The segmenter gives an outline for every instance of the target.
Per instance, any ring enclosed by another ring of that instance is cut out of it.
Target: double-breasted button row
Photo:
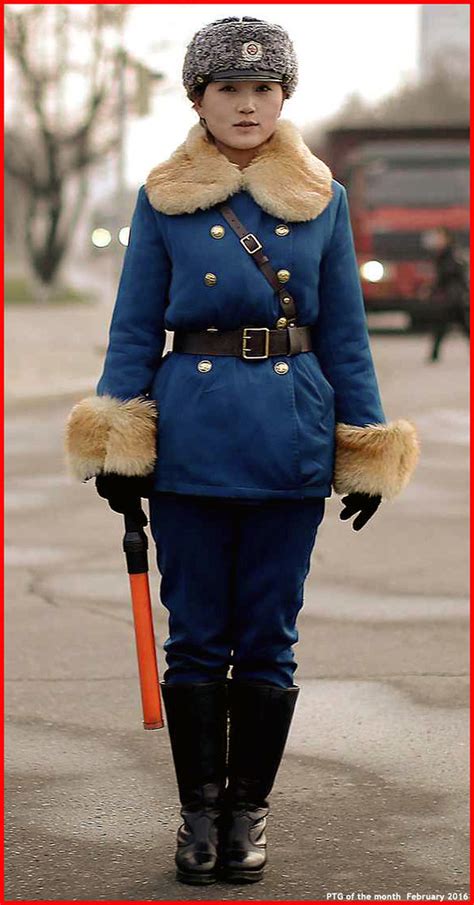
[[[276,374],[282,375],[287,373],[289,369],[289,365],[283,361],[278,361],[272,366]],[[208,360],[202,360],[197,363],[197,370],[202,373],[209,372],[212,368],[212,362]]]
[[[210,235],[215,239],[220,239],[224,237],[226,231],[224,227],[220,224],[214,224],[210,229]],[[280,224],[275,227],[274,231],[276,235],[280,237],[284,237],[288,235],[291,229],[285,224]]]
[[[225,228],[220,224],[214,224],[209,231],[212,238],[217,239],[223,238],[226,232]],[[280,283],[286,283],[290,278],[291,274],[289,270],[283,268],[277,271],[277,277]],[[217,282],[217,275],[211,272],[209,272],[204,275],[204,283],[208,286],[214,286]],[[288,235],[290,228],[285,224],[278,224],[274,230],[277,235],[281,237]]]
[[[218,279],[216,274],[211,272],[207,272],[204,276],[204,281],[207,286],[212,286],[216,285]],[[282,283],[286,283],[290,279],[291,273],[286,269],[280,269],[277,273],[278,280]]]
[[[212,286],[216,285],[217,281],[217,275],[211,272],[207,272],[204,276],[204,281],[207,286]],[[284,269],[280,269],[277,273],[278,280],[282,283],[286,283],[290,278],[291,274],[288,270]]]

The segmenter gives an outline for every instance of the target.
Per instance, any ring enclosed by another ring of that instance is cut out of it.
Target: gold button
[[[213,273],[209,272],[205,274],[204,279],[205,284],[209,286],[214,286],[217,282],[217,276]]]
[[[289,271],[285,269],[280,269],[277,273],[278,280],[282,283],[286,283],[290,278],[290,274],[291,275]]]
[[[289,366],[286,362],[282,361],[279,361],[274,364],[274,371],[278,374],[285,374],[289,371]]]
[[[221,239],[225,234],[225,228],[221,225],[216,224],[218,225],[213,225],[210,230],[210,234],[213,238],[217,239]]]
[[[212,362],[208,360],[201,360],[197,365],[197,367],[198,371],[203,372],[207,372],[211,370],[212,366]]]
[[[280,224],[276,226],[274,231],[277,236],[283,237],[288,235],[290,230],[289,231],[289,227],[285,224]]]
[[[276,325],[277,328],[283,328],[287,326],[288,322],[286,318],[282,317],[277,320]]]

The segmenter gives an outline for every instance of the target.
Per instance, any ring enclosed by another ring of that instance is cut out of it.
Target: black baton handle
[[[137,523],[133,513],[128,512],[124,513],[125,533],[122,546],[126,556],[128,574],[140,574],[148,572],[148,538],[142,526]]]

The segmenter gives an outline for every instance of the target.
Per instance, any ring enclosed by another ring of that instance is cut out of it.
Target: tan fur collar
[[[203,129],[198,123],[190,129],[186,141],[178,147],[169,159],[153,168],[146,179],[145,189],[151,205],[158,211],[167,214],[193,213],[198,209],[208,209],[242,190],[248,191],[260,207],[271,215],[290,222],[307,221],[315,218],[325,209],[332,197],[332,173],[326,164],[311,153],[295,125],[287,120],[278,120],[276,130],[248,166],[241,170],[227,159],[207,138]]]

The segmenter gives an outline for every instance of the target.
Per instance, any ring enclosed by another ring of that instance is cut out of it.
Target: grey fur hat
[[[196,33],[187,47],[183,67],[183,83],[189,98],[193,100],[196,93],[203,89],[209,82],[227,79],[277,81],[281,83],[287,97],[291,96],[296,88],[298,73],[298,64],[292,43],[287,33],[281,26],[248,16],[219,19],[205,26]]]

